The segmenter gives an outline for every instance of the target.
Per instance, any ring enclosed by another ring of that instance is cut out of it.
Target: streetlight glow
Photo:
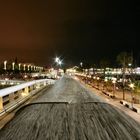
[[[59,61],[58,64],[61,65],[62,65],[62,61]]]
[[[19,62],[19,70],[21,70],[21,64]]]
[[[134,84],[132,83],[128,86],[133,89],[134,88]]]
[[[58,64],[60,60],[57,56],[55,59],[56,64],[57,62]]]
[[[58,65],[60,65],[61,67],[62,63],[62,59],[61,61],[59,57],[57,57],[56,56],[55,61],[57,64]]]
[[[26,69],[26,65],[24,63],[24,72]]]
[[[113,80],[112,83],[115,84],[116,82],[116,80]]]
[[[8,69],[7,68],[7,61],[4,61],[4,70]]]
[[[134,85],[132,82],[130,85],[129,83],[129,87],[133,90],[131,90],[131,108],[133,109],[134,97],[133,95]]]
[[[100,80],[100,77],[97,77],[97,80]]]
[[[83,62],[81,62],[80,64],[81,68],[83,66]]]
[[[15,62],[13,62],[12,65],[12,70],[15,70]]]
[[[30,69],[30,65],[28,65],[28,72]]]

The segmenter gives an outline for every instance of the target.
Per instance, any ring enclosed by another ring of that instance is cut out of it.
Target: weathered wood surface
[[[43,95],[39,98],[34,103],[27,106],[18,111],[16,115],[0,132],[0,140],[47,140],[45,139],[54,140],[140,140],[140,125],[133,120],[122,112],[109,105],[101,100],[96,96],[94,96],[77,82],[68,77],[65,77],[58,82],[47,92],[42,93]]]

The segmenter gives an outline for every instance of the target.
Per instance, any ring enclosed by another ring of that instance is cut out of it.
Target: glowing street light
[[[19,62],[18,67],[19,65],[19,70],[21,70],[21,64]]]
[[[12,69],[14,72],[15,68],[15,62],[13,62],[12,65]]]
[[[134,84],[132,83],[128,86],[132,89],[134,89]]]
[[[112,82],[114,86],[113,91],[113,97],[115,97],[116,84],[116,80],[118,79],[114,78]]]
[[[106,84],[108,81],[109,80],[105,78],[103,84],[103,91],[105,88]]]
[[[59,60],[58,64],[61,66],[62,65],[62,61]]]
[[[58,64],[60,60],[57,56],[55,59],[56,64],[57,62]]]
[[[33,70],[33,66],[31,66],[31,72]]]
[[[8,69],[7,68],[7,61],[4,61],[4,70]]]
[[[36,66],[34,66],[34,72],[36,70]]]
[[[97,84],[99,90],[99,83],[100,77],[95,78],[97,79]]]
[[[94,79],[96,79],[95,75],[93,78]]]
[[[83,62],[81,62],[80,64],[81,68],[83,66]]]
[[[97,80],[100,80],[100,77],[97,77]]]
[[[26,69],[26,65],[24,63],[23,68],[25,72]]]
[[[133,91],[134,87],[135,87],[133,83],[132,83],[128,86],[132,89],[131,92],[131,106],[133,110],[133,100],[134,102]]]
[[[30,69],[30,65],[28,65],[28,72]]]

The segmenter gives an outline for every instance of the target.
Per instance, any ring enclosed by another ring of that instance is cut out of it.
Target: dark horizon
[[[67,65],[78,65],[81,61],[85,63],[94,64],[99,62],[99,60],[105,59],[109,59],[113,65],[115,63],[117,54],[124,51],[133,52],[134,58],[137,62],[137,64],[140,64],[139,60],[140,58],[140,51],[138,47],[139,42],[136,43],[136,31],[139,30],[138,24],[136,24],[136,17],[139,13],[135,10],[138,8],[133,1],[116,1],[89,0],[83,1],[77,0],[65,1],[63,0],[59,1],[55,1],[47,0],[49,1],[41,0],[39,1],[35,0],[33,1],[11,2],[1,2],[0,9],[0,53],[0,61],[15,59],[16,56],[20,61],[33,63],[43,65],[51,65],[55,56],[61,56],[64,60]]]

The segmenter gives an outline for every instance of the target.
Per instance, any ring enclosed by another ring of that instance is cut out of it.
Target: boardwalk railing
[[[50,79],[43,79],[39,80],[36,80],[24,83],[23,83],[19,85],[14,86],[3,89],[0,90],[0,115],[1,115],[6,112],[19,105],[30,97],[43,88],[47,85],[54,84],[55,81]]]
[[[26,81],[13,80],[1,80],[0,78],[0,85],[16,85],[24,83]]]

